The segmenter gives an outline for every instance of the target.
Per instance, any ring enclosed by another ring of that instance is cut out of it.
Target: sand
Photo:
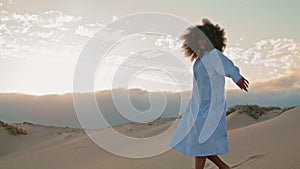
[[[245,113],[242,113],[238,111],[236,111],[232,113],[227,116],[227,130],[230,130],[239,128],[257,123],[267,120],[271,119],[271,118],[275,117],[281,113],[283,111],[281,110],[271,110],[273,111],[269,111],[264,114],[263,114],[257,119],[255,119],[251,117]]]
[[[85,133],[83,129],[78,129],[39,125],[33,124],[13,124],[27,130],[28,135],[21,135],[15,136],[9,135],[5,129],[0,126],[0,169],[86,169],[190,169],[194,168],[194,157],[186,156],[175,150],[170,150],[164,153],[154,157],[141,159],[134,159],[117,156],[106,151],[96,145]],[[253,122],[251,118],[244,117],[228,116],[228,133],[230,149],[230,153],[220,157],[230,164],[232,168],[251,169],[296,169],[300,168],[299,154],[300,148],[299,144],[300,140],[300,122],[300,106],[268,119],[265,119],[258,122]],[[173,124],[173,120],[167,119],[153,122],[151,125],[146,124],[142,125],[126,124],[114,127],[120,132],[129,136],[136,137],[146,137],[155,135],[160,133]],[[209,160],[206,165],[206,168],[211,169],[216,168]],[[151,150],[151,147],[145,147],[146,150]]]

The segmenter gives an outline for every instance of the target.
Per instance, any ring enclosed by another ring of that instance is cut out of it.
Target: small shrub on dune
[[[28,134],[27,131],[19,127],[11,125],[2,121],[0,121],[0,122],[1,127],[3,127],[12,135],[26,135]]]
[[[228,109],[226,113],[226,115],[228,115],[236,111],[239,111],[241,113],[245,113],[249,116],[255,119],[257,119],[264,114],[270,111],[278,110],[279,111],[283,111],[286,109],[281,109],[280,107],[276,106],[263,107],[256,105],[236,105],[229,108]]]

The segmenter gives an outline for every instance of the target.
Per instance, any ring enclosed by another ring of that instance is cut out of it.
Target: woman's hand
[[[239,89],[244,90],[248,92],[247,88],[248,88],[249,83],[248,80],[243,77],[237,82],[237,85],[241,88]]]

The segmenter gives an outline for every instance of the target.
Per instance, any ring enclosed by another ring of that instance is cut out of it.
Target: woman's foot
[[[229,167],[225,162],[221,160],[221,158],[216,155],[212,155],[214,156],[208,156],[208,159],[212,161],[213,163],[219,167],[219,169],[230,169],[230,165]]]

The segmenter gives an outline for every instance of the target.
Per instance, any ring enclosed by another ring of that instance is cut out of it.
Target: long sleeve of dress
[[[220,51],[217,49],[215,49],[218,54],[218,55],[221,60],[223,67],[225,76],[229,77],[236,83],[242,78],[242,74],[241,76],[240,71],[238,67],[234,65],[234,63],[226,56]]]

